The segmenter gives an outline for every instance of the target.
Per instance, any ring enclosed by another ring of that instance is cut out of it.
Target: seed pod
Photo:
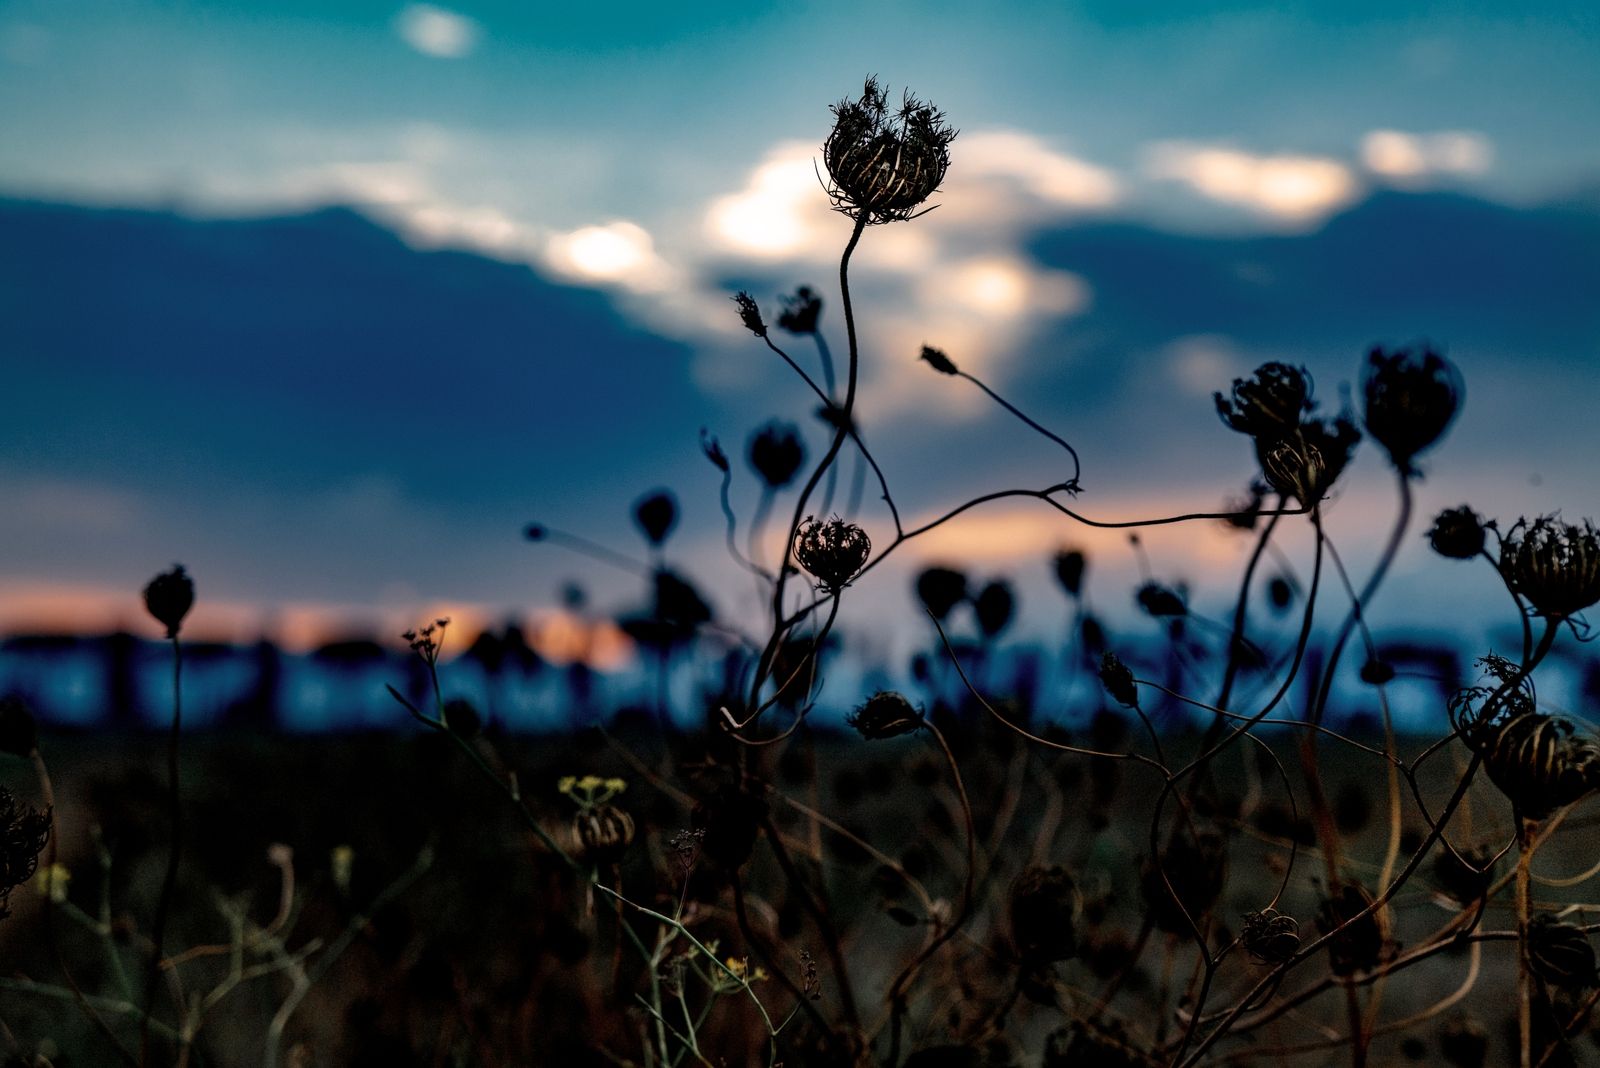
[[[1227,398],[1220,392],[1213,394],[1219,415],[1230,428],[1253,437],[1273,440],[1292,434],[1299,425],[1303,415],[1311,410],[1311,379],[1305,369],[1274,361],[1261,365],[1249,379],[1234,379],[1231,398]]]
[[[783,308],[778,317],[778,326],[791,334],[804,335],[816,333],[822,306],[822,300],[810,287],[801,285],[793,296],[782,298]]]
[[[983,636],[988,640],[997,637],[1011,621],[1015,606],[1015,599],[1008,584],[998,580],[987,583],[973,601],[973,609]]]
[[[607,803],[585,807],[574,818],[574,832],[584,856],[596,865],[605,866],[619,862],[636,835],[634,821],[627,811]]]
[[[769,489],[778,490],[792,482],[805,460],[805,449],[798,428],[790,423],[771,421],[759,428],[751,437],[748,447],[748,462]]]
[[[1561,922],[1551,914],[1540,914],[1530,922],[1528,932],[1528,951],[1530,968],[1539,978],[1558,988],[1572,990],[1591,988],[1597,985],[1596,956],[1585,932],[1576,926]]]
[[[1013,943],[1019,958],[1027,965],[1033,966],[1067,960],[1075,955],[1077,947],[1075,921],[1081,904],[1075,881],[1067,870],[1058,866],[1034,866],[1023,871],[1012,884],[1010,891],[1010,915]]]
[[[886,93],[874,78],[867,78],[861,97],[834,105],[835,124],[823,147],[824,162],[830,177],[828,194],[836,209],[849,217],[877,223],[908,219],[938,189],[949,166],[948,146],[957,134],[938,110],[906,93],[898,110],[890,114]]]
[[[925,724],[923,716],[905,697],[895,691],[879,691],[860,706],[846,720],[867,740],[881,740],[913,732],[922,728]]]
[[[1108,694],[1121,705],[1130,708],[1140,707],[1135,679],[1131,671],[1122,660],[1113,653],[1106,652],[1102,654],[1099,672],[1099,677]]]
[[[1429,542],[1434,551],[1447,558],[1464,560],[1475,558],[1484,550],[1486,539],[1485,522],[1468,506],[1464,504],[1459,507],[1440,511],[1428,533]]]
[[[1287,960],[1297,952],[1300,944],[1297,921],[1293,917],[1283,914],[1271,907],[1260,911],[1249,913],[1245,916],[1241,939],[1246,950],[1256,962],[1266,964],[1278,964]]]
[[[674,495],[668,490],[657,490],[645,495],[635,503],[633,512],[635,522],[651,546],[661,547],[678,521],[678,507]]]
[[[50,834],[50,811],[40,812],[0,785],[0,920],[10,915],[7,905],[11,891],[32,877]]]
[[[1054,561],[1057,580],[1070,598],[1077,599],[1081,596],[1082,585],[1086,567],[1086,555],[1080,550],[1062,550],[1056,554]]]
[[[182,565],[175,564],[172,569],[156,576],[144,587],[143,596],[148,613],[166,627],[166,637],[170,639],[178,636],[183,620],[192,607],[195,595],[194,585]]]
[[[1600,746],[1590,739],[1577,737],[1570,721],[1528,711],[1479,729],[1472,740],[1484,757],[1484,767],[1491,781],[1507,796],[1523,819],[1540,819],[1600,788]]]
[[[1333,420],[1307,420],[1291,435],[1274,439],[1256,437],[1256,452],[1263,474],[1273,489],[1282,496],[1295,498],[1307,509],[1322,500],[1331,489],[1347,465],[1361,434],[1347,417],[1341,416]]]
[[[919,573],[915,582],[916,592],[926,609],[936,620],[943,621],[954,607],[967,599],[967,578],[962,572],[944,567],[930,567]]]
[[[1520,518],[1506,536],[1499,568],[1510,588],[1528,601],[1538,614],[1554,619],[1565,619],[1600,601],[1600,535],[1590,520],[1584,520],[1581,526],[1562,522],[1554,516],[1542,516],[1531,522]]]
[[[757,303],[747,292],[741,291],[732,298],[736,305],[742,324],[758,338],[765,338],[768,332]]]

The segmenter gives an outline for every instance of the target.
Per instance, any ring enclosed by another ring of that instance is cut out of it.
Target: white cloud
[[[1227,147],[1183,142],[1166,142],[1151,146],[1147,155],[1147,173],[1153,178],[1181,182],[1208,199],[1237,206],[1291,225],[1316,222],[1357,198],[1362,187],[1349,166],[1331,158],[1293,155],[1258,155]]]
[[[407,44],[420,53],[433,57],[453,59],[465,57],[473,51],[481,36],[480,28],[474,20],[454,12],[428,4],[417,3],[409,5],[396,17],[395,30]]]
[[[591,283],[613,283],[636,292],[658,291],[666,287],[674,273],[656,253],[652,235],[638,224],[625,220],[617,220],[600,225],[589,226],[552,236],[545,246],[544,261],[563,274],[580,281]]]
[[[1385,178],[1401,182],[1421,180],[1434,175],[1474,176],[1485,173],[1493,163],[1494,153],[1492,143],[1484,135],[1470,131],[1446,131],[1424,134],[1387,129],[1370,131],[1361,141],[1361,158],[1366,169]]]

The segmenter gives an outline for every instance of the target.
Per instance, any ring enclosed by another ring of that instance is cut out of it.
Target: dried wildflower
[[[1524,675],[1518,666],[1502,656],[1490,653],[1475,662],[1497,685],[1485,684],[1461,688],[1447,702],[1447,710],[1452,726],[1462,733],[1464,740],[1475,747],[1485,743],[1496,726],[1507,721],[1536,711],[1536,701],[1531,677]]]
[[[1231,399],[1218,392],[1214,394],[1217,410],[1226,425],[1235,430],[1259,439],[1275,440],[1293,433],[1299,425],[1303,415],[1311,410],[1311,379],[1305,369],[1274,361],[1261,365],[1249,379],[1234,379]]]
[[[750,439],[747,452],[749,464],[769,489],[777,490],[791,483],[804,463],[805,450],[798,427],[790,423],[771,421],[759,428]]]
[[[669,847],[676,859],[685,877],[692,871],[699,857],[705,835],[704,829],[676,831],[670,840]]]
[[[822,999],[822,988],[817,961],[807,948],[802,948],[799,955],[801,964],[802,992],[804,996],[813,1001]]]
[[[1257,457],[1264,475],[1273,490],[1284,497],[1292,497],[1308,508],[1322,500],[1331,489],[1349,462],[1354,448],[1360,439],[1360,432],[1345,415],[1331,420],[1306,420],[1294,433],[1274,438],[1256,437]]]
[[[1427,536],[1434,551],[1447,558],[1464,560],[1473,558],[1484,552],[1487,523],[1468,506],[1464,504],[1456,508],[1445,509],[1437,515]]]
[[[584,856],[592,863],[602,866],[618,863],[636,835],[634,821],[628,812],[607,802],[583,807],[574,818],[573,827],[574,835]]]
[[[870,224],[909,219],[943,182],[949,163],[948,147],[956,135],[940,111],[906,93],[899,108],[891,114],[886,93],[873,77],[867,78],[861,97],[834,105],[835,124],[823,146],[824,163],[831,179],[827,191],[836,211]]]
[[[678,508],[675,496],[670,491],[662,489],[648,493],[635,502],[633,510],[634,521],[651,546],[659,548],[671,533],[678,520]]]
[[[1120,704],[1129,708],[1139,708],[1139,698],[1133,674],[1123,661],[1113,653],[1106,652],[1102,654],[1099,670],[1099,677],[1107,693]]]
[[[442,651],[442,646],[450,620],[446,617],[440,617],[424,627],[403,632],[402,637],[408,643],[409,649],[431,667],[436,666]]]
[[[1153,923],[1161,930],[1182,935],[1190,935],[1216,901],[1224,885],[1226,856],[1226,848],[1221,836],[1209,831],[1195,832],[1185,829],[1175,834],[1158,860],[1147,859],[1141,872],[1141,887]]]
[[[746,291],[741,291],[732,298],[736,305],[742,324],[756,336],[763,339],[767,337],[767,329],[758,306],[754,299]]]
[[[1013,942],[1020,960],[1031,966],[1067,960],[1075,955],[1077,947],[1075,921],[1081,906],[1076,882],[1067,870],[1058,866],[1034,866],[1022,871],[1010,888],[1010,919]]]
[[[1552,914],[1541,914],[1531,920],[1528,930],[1528,956],[1531,969],[1543,981],[1561,989],[1586,989],[1600,984],[1596,969],[1596,956],[1585,932],[1579,927],[1562,922]]]
[[[1496,852],[1487,844],[1482,843],[1458,852],[1450,849],[1441,849],[1435,856],[1432,869],[1434,881],[1445,895],[1463,907],[1470,906],[1482,898],[1494,881],[1496,865]]]
[[[1179,593],[1156,582],[1145,582],[1136,592],[1136,602],[1145,613],[1153,617],[1181,617],[1187,615],[1187,610]]]
[[[1319,931],[1325,935],[1354,920],[1327,943],[1331,970],[1335,975],[1346,976],[1375,967],[1389,956],[1393,948],[1389,935],[1390,921],[1388,906],[1374,910],[1375,897],[1360,882],[1345,880],[1336,885],[1319,907],[1316,920]]]
[[[14,795],[5,786],[0,786],[0,920],[10,915],[7,905],[11,891],[29,880],[35,872],[39,856],[45,848],[50,832],[50,816],[48,811],[40,812]]]
[[[1075,549],[1058,551],[1054,559],[1055,574],[1059,583],[1068,596],[1076,600],[1080,598],[1086,566],[1086,557],[1083,551]]]
[[[922,728],[925,724],[922,713],[902,695],[893,691],[879,691],[860,706],[848,717],[847,722],[867,740],[881,740],[913,732]]]
[[[1552,515],[1539,517],[1531,523],[1520,518],[1507,534],[1500,562],[1501,572],[1511,589],[1526,599],[1537,614],[1558,620],[1567,618],[1600,601],[1600,536],[1591,520],[1584,520],[1581,526],[1564,523]]]
[[[1015,608],[1015,599],[1008,584],[997,580],[986,584],[973,600],[973,609],[981,632],[986,639],[992,639],[999,635],[1011,621]]]
[[[26,702],[20,696],[8,695],[0,699],[0,752],[22,757],[29,757],[37,747],[37,729],[34,717]]]
[[[700,442],[702,450],[709,461],[719,470],[727,474],[730,470],[730,464],[727,456],[716,437],[710,434],[706,428],[702,427],[700,431]]]
[[[919,358],[927,363],[935,370],[943,374],[953,376],[959,374],[959,369],[943,351],[924,344],[921,350]]]
[[[1511,800],[1520,816],[1538,820],[1600,788],[1600,745],[1591,739],[1577,736],[1573,725],[1567,720],[1534,712],[1526,712],[1482,726],[1466,739],[1483,754],[1485,770],[1493,783]]]
[[[1452,362],[1425,345],[1419,350],[1402,348],[1388,351],[1376,346],[1369,352],[1363,374],[1364,420],[1368,433],[1383,446],[1401,473],[1414,474],[1413,459],[1440,439],[1457,414],[1464,388],[1459,371]]]
[[[1300,943],[1297,920],[1270,907],[1259,911],[1246,914],[1241,935],[1242,944],[1254,961],[1265,964],[1279,964],[1291,958],[1298,950]]]
[[[195,594],[194,585],[182,565],[175,564],[169,571],[159,574],[146,585],[142,593],[148,613],[166,627],[166,638],[177,639],[183,620],[193,606]]]
[[[1489,1043],[1488,1031],[1476,1020],[1466,1017],[1457,1017],[1445,1023],[1440,1029],[1438,1035],[1438,1046],[1441,1057],[1454,1068],[1483,1068],[1486,1062]]]
[[[825,522],[809,516],[796,533],[795,554],[802,566],[818,580],[819,588],[832,593],[842,590],[866,563],[871,550],[871,542],[863,528],[834,516]]]
[[[778,317],[778,326],[791,334],[804,335],[816,333],[822,306],[822,299],[810,287],[802,285],[797,290],[794,296],[782,298],[783,308]]]

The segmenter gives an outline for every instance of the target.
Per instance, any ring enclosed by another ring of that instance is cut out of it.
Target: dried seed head
[[[846,719],[864,738],[871,740],[885,739],[913,732],[923,727],[925,723],[922,713],[902,695],[893,691],[880,691],[867,700]]]
[[[1266,964],[1278,964],[1287,960],[1297,952],[1300,944],[1297,921],[1293,917],[1283,914],[1271,907],[1257,912],[1248,913],[1245,917],[1241,937],[1242,945],[1256,962]]]
[[[935,370],[943,374],[953,376],[959,374],[959,369],[943,351],[924,344],[921,350],[919,358],[927,363]]]
[[[1311,379],[1305,369],[1274,361],[1261,365],[1249,379],[1234,379],[1231,399],[1217,391],[1214,398],[1219,415],[1230,428],[1257,438],[1271,440],[1291,434],[1299,425],[1303,415],[1311,410]]]
[[[1130,708],[1139,708],[1139,699],[1133,674],[1123,661],[1113,653],[1106,652],[1102,655],[1099,671],[1099,677],[1108,694],[1121,705]]]
[[[794,479],[804,462],[805,450],[798,427],[790,423],[771,421],[759,428],[750,439],[747,454],[750,466],[770,489],[778,489],[787,485]]]
[[[1464,560],[1476,557],[1483,551],[1486,539],[1486,525],[1483,519],[1468,506],[1464,504],[1456,508],[1446,509],[1438,514],[1427,536],[1434,551],[1447,558]]]
[[[1083,580],[1086,567],[1086,557],[1083,551],[1074,549],[1059,551],[1054,558],[1055,572],[1058,581],[1068,596],[1076,600],[1081,596]]]
[[[1405,474],[1414,474],[1413,458],[1434,444],[1444,433],[1458,412],[1464,388],[1459,371],[1449,360],[1425,345],[1418,349],[1402,348],[1388,351],[1376,346],[1369,352],[1363,375],[1364,421],[1369,434],[1383,446],[1398,469]]]
[[[10,915],[7,905],[11,891],[32,877],[37,867],[38,858],[45,848],[50,832],[50,816],[48,810],[42,813],[15,796],[6,787],[0,786],[0,920]]]
[[[184,618],[193,606],[195,593],[194,585],[182,565],[175,564],[172,569],[156,576],[144,588],[143,595],[146,607],[151,616],[166,627],[166,638],[177,638]]]
[[[1590,519],[1579,525],[1563,523],[1553,515],[1538,517],[1532,523],[1520,518],[1507,534],[1500,563],[1501,572],[1509,586],[1528,601],[1537,614],[1554,619],[1565,619],[1600,601],[1600,536]]]
[[[1067,960],[1075,955],[1077,948],[1075,921],[1080,908],[1080,900],[1076,882],[1067,870],[1058,866],[1034,866],[1023,871],[1011,885],[1009,908],[1013,942],[1019,957],[1026,965],[1038,965]]]
[[[1182,598],[1177,592],[1156,582],[1145,582],[1136,592],[1136,603],[1147,614],[1153,617],[1184,617],[1188,612]]]
[[[732,298],[736,305],[742,324],[758,338],[767,338],[767,329],[758,306],[753,297],[745,291],[741,291]]]
[[[674,495],[668,490],[657,490],[645,495],[635,502],[633,511],[634,521],[652,547],[661,547],[675,526],[678,518],[678,508]]]
[[[1522,818],[1541,819],[1564,806],[1574,803],[1600,787],[1600,746],[1591,739],[1577,736],[1573,725],[1567,720],[1534,712],[1525,712],[1480,727],[1466,738],[1483,755],[1484,767],[1491,781],[1506,795]]]
[[[954,608],[968,598],[967,578],[962,572],[949,568],[936,566],[925,569],[917,575],[915,586],[917,595],[927,610],[936,620],[943,621]]]
[[[866,563],[871,551],[871,541],[863,528],[836,517],[823,521],[809,516],[796,533],[795,554],[802,566],[817,579],[820,588],[832,594],[842,590]]]
[[[981,632],[985,639],[991,640],[999,635],[1011,621],[1015,610],[1015,599],[1009,585],[1003,581],[998,580],[987,583],[973,599],[973,609]]]
[[[608,803],[584,807],[574,818],[573,830],[582,852],[587,859],[598,865],[609,865],[619,862],[636,835],[634,821],[627,811]]]
[[[1560,989],[1577,990],[1597,986],[1596,956],[1585,932],[1579,927],[1562,922],[1552,914],[1540,914],[1530,922],[1528,932],[1528,956],[1531,969],[1542,980]]]
[[[788,332],[798,335],[815,334],[822,309],[822,300],[810,287],[802,285],[797,290],[794,296],[781,298],[784,307],[778,318],[778,326]]]
[[[1340,416],[1332,420],[1308,420],[1292,433],[1276,438],[1256,437],[1256,450],[1263,474],[1273,490],[1285,497],[1292,497],[1308,508],[1322,500],[1331,489],[1348,463],[1354,448],[1360,439],[1360,432],[1346,416]]]
[[[1318,929],[1325,935],[1354,920],[1327,943],[1331,970],[1335,975],[1346,976],[1375,967],[1392,952],[1393,946],[1390,940],[1390,919],[1388,906],[1369,912],[1376,899],[1363,885],[1354,881],[1343,881],[1335,886],[1319,908],[1316,919]]]
[[[948,147],[956,135],[940,111],[906,93],[898,110],[889,110],[886,93],[874,77],[867,78],[861,97],[834,105],[835,124],[823,146],[824,162],[829,175],[828,195],[837,211],[870,224],[910,219],[942,183],[949,164]]]

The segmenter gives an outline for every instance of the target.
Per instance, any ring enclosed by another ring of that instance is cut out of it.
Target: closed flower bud
[[[769,489],[778,489],[790,484],[805,461],[805,450],[798,428],[790,423],[772,421],[759,428],[749,440],[748,462]]]
[[[1458,370],[1447,358],[1425,346],[1419,350],[1399,349],[1388,351],[1376,346],[1369,353],[1363,376],[1364,422],[1370,435],[1383,446],[1402,473],[1414,473],[1413,458],[1436,442],[1445,432],[1458,411],[1464,387]]]
[[[158,575],[147,584],[143,592],[146,607],[151,616],[166,627],[166,637],[174,639],[178,636],[183,620],[192,607],[194,600],[194,585],[182,565],[174,565],[171,570]]]
[[[658,490],[645,495],[635,503],[633,513],[635,522],[651,546],[658,547],[663,544],[676,524],[678,517],[678,509],[675,497],[670,491]]]
[[[1479,555],[1485,547],[1486,533],[1484,520],[1465,504],[1458,507],[1440,511],[1427,535],[1432,548],[1442,556],[1453,559],[1471,559]]]
[[[1289,436],[1273,439],[1257,436],[1257,456],[1263,473],[1273,490],[1285,497],[1292,497],[1308,508],[1320,502],[1331,489],[1347,465],[1355,446],[1360,439],[1360,433],[1345,416],[1330,420],[1308,420]]]
[[[1528,932],[1528,956],[1531,969],[1540,978],[1555,987],[1572,991],[1597,986],[1596,956],[1585,932],[1576,926],[1562,922],[1551,914],[1540,914],[1530,922]]]
[[[799,335],[812,334],[816,333],[822,306],[822,299],[808,286],[800,286],[794,296],[781,298],[784,307],[778,318],[778,325],[787,332]]]
[[[837,517],[822,521],[809,516],[796,533],[795,554],[803,568],[817,579],[820,587],[828,592],[837,592],[843,589],[865,564],[871,552],[871,541],[862,528]]]
[[[729,461],[717,438],[709,433],[706,429],[702,428],[700,434],[700,441],[703,452],[709,461],[719,470],[725,473],[730,471]]]
[[[1342,931],[1327,943],[1331,971],[1336,975],[1345,976],[1372,969],[1388,957],[1393,948],[1389,935],[1390,922],[1388,906],[1369,912],[1376,899],[1362,884],[1352,881],[1345,881],[1335,887],[1319,908],[1317,915],[1317,928],[1325,935],[1349,923]]]
[[[1121,659],[1111,652],[1106,652],[1102,655],[1099,671],[1099,677],[1108,694],[1121,705],[1130,708],[1138,708],[1139,702],[1134,676],[1131,671]]]
[[[1219,415],[1230,428],[1257,438],[1274,439],[1290,434],[1299,426],[1302,416],[1311,409],[1311,382],[1306,370],[1275,361],[1262,364],[1249,379],[1234,379],[1231,399],[1218,392],[1213,395]]]
[[[919,358],[927,363],[935,370],[943,374],[953,376],[959,374],[959,369],[942,350],[923,345]]]
[[[1075,955],[1077,948],[1075,921],[1080,907],[1079,896],[1075,881],[1067,870],[1058,866],[1034,866],[1023,871],[1012,884],[1010,891],[1010,918],[1013,942],[1019,957],[1027,965],[1037,965],[1068,960]]]
[[[928,568],[919,573],[915,582],[916,594],[927,610],[936,620],[943,621],[954,607],[968,598],[966,577],[961,571],[938,566]]]
[[[742,324],[758,338],[767,338],[767,329],[758,306],[754,299],[746,291],[741,291],[732,298],[736,305]]]
[[[1251,912],[1245,916],[1241,939],[1243,946],[1255,962],[1267,964],[1279,964],[1291,958],[1299,949],[1298,923],[1293,917],[1283,914],[1271,907],[1257,912]]]
[[[1517,522],[1506,537],[1500,563],[1501,572],[1511,589],[1525,598],[1538,614],[1554,619],[1567,618],[1600,601],[1600,535],[1590,520],[1584,520],[1581,526],[1565,523],[1553,516],[1542,516],[1529,523],[1524,519]]]
[[[635,826],[632,818],[624,809],[606,803],[584,807],[574,818],[574,834],[586,859],[598,865],[609,865],[619,862],[635,835]]]
[[[1154,582],[1146,582],[1136,592],[1136,602],[1142,610],[1152,617],[1182,617],[1188,613],[1181,597],[1171,589]]]
[[[0,699],[0,752],[22,757],[29,757],[37,747],[37,729],[35,719],[27,705],[19,696],[8,695]]]
[[[973,609],[981,632],[986,639],[992,639],[998,636],[1011,621],[1015,608],[1015,599],[1008,584],[1002,581],[994,581],[985,585],[973,600]]]
[[[828,194],[837,211],[872,224],[907,219],[937,190],[949,166],[948,146],[957,135],[938,110],[906,93],[900,107],[891,113],[886,94],[874,78],[868,78],[861,97],[834,105],[835,124],[823,147],[824,162],[830,176]]]
[[[902,695],[893,691],[880,691],[867,700],[846,719],[864,738],[871,740],[886,739],[915,731],[925,726],[923,715]]]
[[[1076,599],[1080,597],[1086,565],[1086,556],[1081,550],[1064,550],[1057,553],[1054,560],[1056,578],[1069,597]]]

